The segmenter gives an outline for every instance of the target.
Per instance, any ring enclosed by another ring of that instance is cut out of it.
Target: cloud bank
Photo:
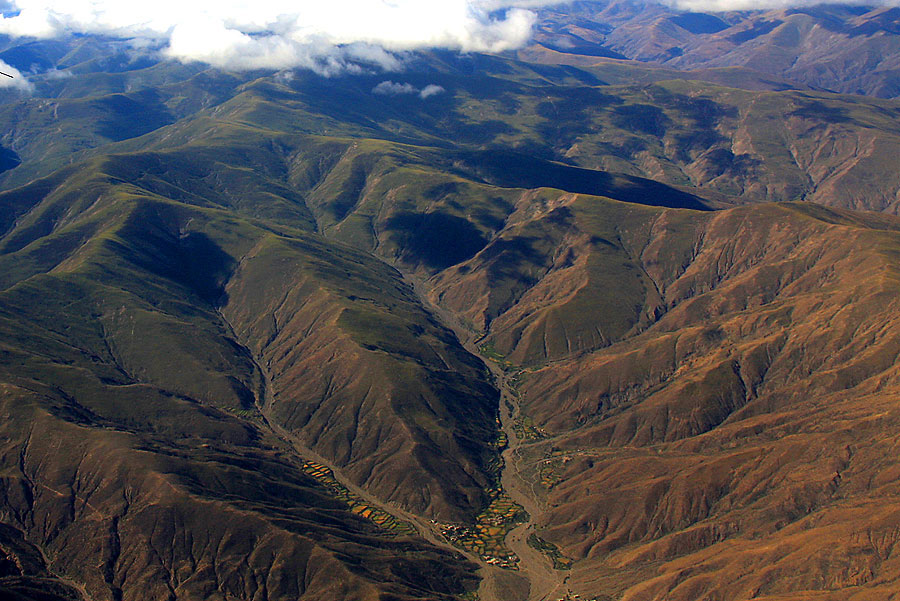
[[[215,66],[237,69],[310,67],[326,74],[342,69],[355,62],[373,63],[388,69],[398,66],[394,52],[432,47],[474,51],[495,52],[520,47],[529,40],[536,15],[528,8],[558,3],[563,0],[325,0],[216,0],[133,2],[118,0],[11,0],[0,22],[0,34],[44,38],[60,37],[73,33],[106,35],[133,40],[136,45],[159,48],[165,56],[184,61],[201,61]]]

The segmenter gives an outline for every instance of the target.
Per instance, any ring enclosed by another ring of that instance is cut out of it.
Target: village
[[[578,594],[568,592],[563,596],[553,600],[556,601],[607,601],[603,598],[591,597],[584,597]]]
[[[476,554],[486,563],[506,569],[517,570],[519,558],[507,548],[504,541],[508,532],[527,519],[527,515],[522,507],[515,503],[501,489],[494,489],[490,492],[494,497],[492,502],[476,519],[475,524],[471,526],[433,522],[447,541],[461,549]]]

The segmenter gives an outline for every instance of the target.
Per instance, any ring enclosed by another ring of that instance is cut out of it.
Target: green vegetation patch
[[[512,367],[512,362],[506,359],[504,355],[498,351],[497,351],[492,342],[487,342],[479,346],[479,352],[486,358],[496,363],[505,368]]]
[[[528,545],[547,556],[553,561],[554,570],[567,570],[571,569],[573,561],[562,554],[557,546],[543,539],[533,532],[527,540]]]
[[[533,420],[528,416],[517,418],[513,426],[514,432],[518,440],[531,441],[541,440],[547,438],[547,434],[540,428],[534,425]]]
[[[415,528],[408,522],[401,520],[379,508],[369,505],[362,499],[350,491],[335,478],[331,469],[319,463],[307,460],[303,465],[303,471],[330,490],[339,499],[348,505],[351,512],[373,522],[380,527],[398,536],[413,536],[418,534]]]
[[[477,516],[472,526],[453,524],[438,524],[442,535],[452,544],[464,550],[478,555],[486,563],[506,569],[517,570],[520,559],[505,545],[505,538],[512,529],[529,519],[528,513],[516,503],[500,487],[490,491],[492,500],[488,507]]]
[[[562,481],[561,471],[562,461],[558,459],[550,458],[545,458],[541,463],[539,474],[541,484],[549,491]]]

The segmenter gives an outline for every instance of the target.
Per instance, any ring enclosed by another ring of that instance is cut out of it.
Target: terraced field
[[[519,417],[514,424],[514,431],[517,438],[526,441],[534,441],[543,439],[547,437],[545,432],[535,426],[533,420],[526,416],[524,417]]]
[[[306,460],[303,464],[303,471],[328,488],[336,498],[346,503],[352,513],[359,516],[372,521],[380,527],[394,534],[402,536],[414,536],[419,533],[414,526],[408,522],[399,519],[380,508],[369,505],[362,499],[349,490],[336,479],[332,470],[320,463]]]

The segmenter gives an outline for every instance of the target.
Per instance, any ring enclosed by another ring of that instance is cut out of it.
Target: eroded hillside
[[[346,247],[334,247],[301,231],[274,233],[218,209],[196,208],[129,186],[116,186],[101,175],[89,181],[67,180],[42,199],[5,237],[3,307],[3,401],[7,411],[4,521],[44,550],[53,572],[80,584],[91,598],[203,597],[376,598],[387,590],[406,599],[447,598],[472,586],[471,565],[420,540],[397,535],[354,513],[303,469],[304,459],[268,420],[280,423],[381,498],[423,514],[460,519],[479,510],[493,476],[496,400],[485,373],[414,299],[395,271]],[[363,326],[377,322],[388,306],[396,328],[411,330],[407,346]],[[292,317],[279,324],[275,309],[259,324],[258,302],[290,308]],[[65,201],[88,190],[103,191],[80,212]],[[65,203],[66,222],[57,221],[57,203]],[[406,472],[406,480],[383,475]],[[30,188],[10,193],[28,196]]]

